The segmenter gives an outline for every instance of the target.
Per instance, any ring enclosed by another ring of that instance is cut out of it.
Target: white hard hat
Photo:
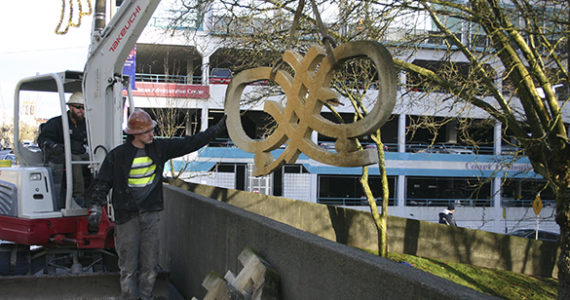
[[[84,105],[84,100],[83,93],[81,92],[74,92],[70,97],[66,104],[79,104]]]

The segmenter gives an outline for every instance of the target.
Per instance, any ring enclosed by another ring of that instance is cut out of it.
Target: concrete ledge
[[[194,296],[201,300],[207,291],[200,285],[208,273],[212,271],[223,274],[227,271],[237,272],[241,269],[237,257],[245,247],[251,247],[279,273],[281,280],[281,299],[449,299],[496,299],[491,297],[424,272],[309,233],[270,219],[189,191],[167,185],[165,192],[166,206],[163,213],[162,228],[164,237],[162,263],[167,264],[173,283],[186,299]]]
[[[558,244],[517,237],[463,228],[458,228],[427,222],[390,216],[388,222],[388,251],[463,263],[544,277],[557,277],[558,269],[556,264],[559,251]],[[195,184],[174,180],[171,184],[179,186],[186,190],[236,206],[336,242],[363,249],[377,250],[377,231],[368,212],[360,211],[266,195],[249,193],[242,191]]]

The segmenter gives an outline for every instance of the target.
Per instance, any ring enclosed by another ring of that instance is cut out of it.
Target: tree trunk
[[[382,207],[381,216],[382,228],[384,228],[381,234],[381,238],[378,245],[382,246],[383,252],[382,257],[386,257],[387,253],[387,224],[388,214],[389,192],[389,188],[385,163],[384,144],[380,141],[379,137],[377,143],[379,158],[379,168],[381,177],[382,187]],[[378,130],[378,136],[380,136],[380,130]]]
[[[570,232],[569,228],[570,224],[570,211],[569,207],[570,199],[570,194],[568,186],[569,182],[567,179],[565,182],[560,185],[556,193],[556,200],[557,204],[556,211],[556,220],[560,228],[560,254],[558,262],[558,266],[559,270],[558,274],[559,286],[557,299],[570,299]]]
[[[370,136],[377,146],[379,159],[378,162],[381,179],[382,193],[382,210],[380,214],[378,211],[377,204],[369,185],[368,180],[368,167],[363,167],[363,173],[360,181],[369,204],[372,217],[377,229],[378,239],[378,244],[379,256],[383,257],[387,257],[387,226],[388,212],[389,190],[385,162],[384,146],[381,140],[381,136],[380,129]]]
[[[369,204],[370,210],[371,215],[376,227],[378,236],[378,251],[380,257],[386,257],[386,250],[385,243],[386,239],[385,226],[386,222],[381,220],[380,214],[379,214],[376,202],[368,182],[368,167],[364,165],[363,169],[362,174],[360,182],[364,192]]]

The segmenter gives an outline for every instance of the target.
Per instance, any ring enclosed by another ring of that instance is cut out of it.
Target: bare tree
[[[559,270],[559,299],[569,298],[570,222],[570,194],[568,189],[570,181],[570,150],[567,130],[563,122],[562,108],[569,100],[559,98],[553,86],[559,84],[569,85],[568,67],[560,54],[569,55],[561,47],[568,38],[568,3],[552,1],[516,1],[508,2],[475,0],[462,3],[451,1],[403,1],[395,3],[390,8],[426,13],[436,30],[420,34],[425,38],[440,38],[446,52],[441,61],[453,69],[458,69],[458,65],[451,60],[451,56],[460,56],[466,64],[468,71],[450,78],[449,74],[458,74],[445,69],[423,67],[401,60],[396,62],[403,70],[421,79],[421,86],[427,90],[437,89],[455,97],[451,101],[465,102],[481,109],[508,129],[516,145],[524,150],[536,172],[546,178],[548,187],[556,191],[556,219],[561,231],[561,253],[558,264]],[[504,81],[511,90],[506,94],[501,86]]]
[[[3,146],[11,145],[12,144],[13,130],[13,126],[7,124],[3,124],[0,128],[0,141],[3,141],[4,143],[5,144],[0,144],[0,148]]]

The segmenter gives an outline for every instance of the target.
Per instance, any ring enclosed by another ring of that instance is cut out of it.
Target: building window
[[[346,205],[350,206],[361,205],[368,205],[368,201],[365,196],[360,183],[360,176],[356,175],[320,175],[318,178],[318,203],[333,205]],[[380,176],[373,175],[369,177],[370,187],[378,205],[382,205],[382,195],[381,180]],[[388,183],[390,192],[389,199],[389,205],[394,205],[394,198],[395,176],[388,176]]]
[[[411,206],[446,206],[451,203],[467,206],[491,206],[491,181],[477,178],[462,178],[440,177],[406,177],[406,205]]]
[[[501,196],[502,206],[507,207],[530,207],[535,199],[538,192],[541,191],[540,196],[544,206],[555,206],[555,195],[551,188],[547,188],[543,189],[546,183],[546,180],[526,179],[505,179],[501,186]]]
[[[292,165],[284,165],[283,168],[283,173],[287,173],[304,174],[309,173],[305,167],[301,164],[294,164]]]

